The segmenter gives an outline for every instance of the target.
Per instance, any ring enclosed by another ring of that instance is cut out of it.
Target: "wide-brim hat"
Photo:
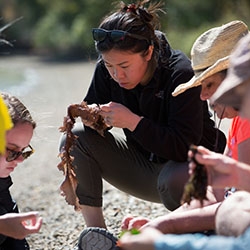
[[[230,106],[240,109],[241,104],[245,93],[247,88],[250,87],[250,33],[248,35],[241,39],[235,48],[230,57],[229,66],[228,72],[226,77],[211,98],[211,102],[214,103],[214,102],[219,103]]]
[[[240,39],[244,36],[249,33],[247,25],[241,21],[236,20],[220,26],[210,29],[197,38],[192,47],[191,52],[191,61],[192,67],[194,71],[194,76],[189,82],[181,84],[176,88],[172,94],[174,97],[182,93],[188,89],[194,87],[201,85],[201,81],[212,75],[228,68],[229,60],[229,56],[235,46]]]

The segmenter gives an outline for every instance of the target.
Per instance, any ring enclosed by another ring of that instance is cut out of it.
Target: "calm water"
[[[35,70],[31,68],[16,70],[5,68],[0,68],[0,90],[4,92],[8,92],[19,96],[27,95],[38,83],[38,76]]]

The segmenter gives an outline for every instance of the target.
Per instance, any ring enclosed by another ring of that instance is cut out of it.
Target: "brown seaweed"
[[[103,118],[100,114],[100,109],[98,106],[94,107],[89,107],[84,101],[80,104],[73,104],[68,107],[67,111],[67,115],[68,116],[64,117],[63,124],[59,129],[59,131],[66,134],[65,144],[60,153],[59,156],[61,158],[61,162],[57,166],[59,170],[63,171],[65,178],[60,187],[61,193],[64,196],[67,203],[74,206],[75,210],[79,210],[80,207],[78,199],[75,193],[76,188],[77,184],[77,181],[75,173],[75,166],[73,166],[73,158],[70,153],[77,137],[71,132],[73,128],[77,117],[80,117],[85,125],[90,127],[98,132],[102,136],[104,136],[104,132],[108,127],[105,122]]]
[[[193,198],[199,200],[201,204],[202,207],[203,205],[203,201],[208,199],[206,195],[207,191],[208,181],[207,172],[205,166],[201,164],[196,161],[195,156],[198,152],[197,150],[197,146],[191,144],[190,149],[193,153],[193,157],[188,161],[193,161],[196,165],[192,175],[190,177],[184,188],[183,196],[182,197],[182,204],[185,203],[190,204],[190,203]]]

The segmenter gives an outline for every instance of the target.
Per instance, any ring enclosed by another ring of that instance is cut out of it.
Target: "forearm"
[[[5,230],[7,225],[8,225],[8,223],[7,219],[2,216],[0,216],[0,234],[5,234]]]
[[[214,221],[215,215],[216,210],[220,203],[215,204],[204,207],[181,212],[182,213],[171,213],[165,216],[159,217],[161,218],[156,219],[155,223],[155,227],[165,234],[171,233],[178,234],[196,232],[208,230],[213,230],[215,229],[215,225]]]
[[[144,117],[140,121],[135,129],[132,134],[134,139],[146,150],[156,155],[165,159],[170,159],[176,161],[183,161],[183,162],[187,160],[187,153],[188,147],[185,139],[176,134],[174,129],[169,126],[164,126],[157,123],[149,119]]]
[[[127,125],[126,128],[130,130],[132,132],[134,131],[141,119],[143,119],[143,117],[137,115],[133,113],[132,113],[127,121]]]
[[[237,175],[236,183],[236,187],[240,189],[245,190],[250,192],[250,187],[249,183],[250,177],[250,166],[246,164],[239,162],[235,167],[236,177]]]

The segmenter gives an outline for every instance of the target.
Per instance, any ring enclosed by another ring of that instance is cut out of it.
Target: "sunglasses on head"
[[[96,42],[100,42],[106,40],[104,39],[108,38],[114,42],[118,42],[124,40],[126,36],[140,40],[144,40],[148,41],[148,39],[142,36],[136,34],[132,34],[126,31],[118,30],[107,30],[99,28],[93,28],[92,31],[93,38]]]
[[[34,153],[34,149],[30,146],[32,145],[28,145],[28,147],[27,147],[21,151],[17,151],[7,148],[6,147],[6,152],[7,156],[6,157],[6,161],[9,162],[16,160],[18,157],[22,155],[23,158],[26,159]],[[31,150],[26,150],[29,149]]]

